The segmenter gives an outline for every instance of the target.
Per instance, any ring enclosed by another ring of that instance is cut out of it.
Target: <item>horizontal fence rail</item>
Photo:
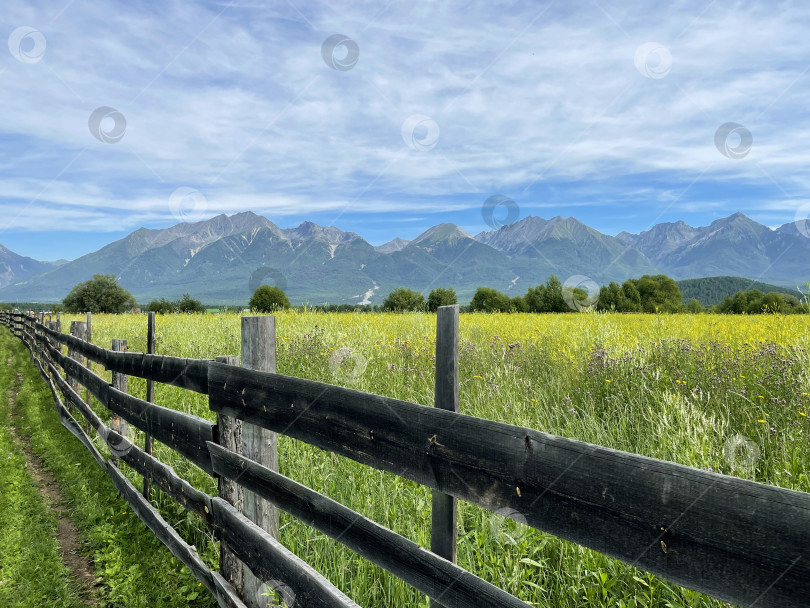
[[[110,471],[114,461],[105,461],[59,399],[78,410],[118,457],[208,524],[252,571],[265,580],[278,578],[294,589],[301,606],[351,606],[355,604],[224,500],[197,491],[168,467],[107,427],[60,374],[57,366],[86,386],[104,406],[212,474],[235,482],[409,583],[443,606],[526,606],[523,602],[431,552],[330,499],[219,444],[216,426],[208,421],[141,400],[112,388],[106,381],[60,351],[62,345],[111,370],[208,394],[210,409],[218,414],[268,429],[418,483],[618,559],[682,585],[743,606],[791,608],[809,605],[810,587],[810,495],[551,435],[537,431],[332,385],[210,361],[109,351],[54,330],[22,314],[2,313],[0,320],[23,340],[54,395],[64,425],[85,444],[99,463]],[[155,533],[185,564],[190,558],[172,538]],[[219,598],[225,581],[215,572],[205,584]],[[135,490],[110,473],[130,505]],[[151,529],[162,529],[148,510],[141,516]]]

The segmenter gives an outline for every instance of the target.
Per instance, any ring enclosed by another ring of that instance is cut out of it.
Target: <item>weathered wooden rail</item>
[[[527,604],[455,565],[454,499],[462,499],[619,559],[687,587],[742,606],[793,608],[810,604],[810,494],[760,484],[457,413],[457,363],[445,338],[457,339],[457,326],[447,322],[457,310],[440,313],[437,352],[437,408],[429,407],[356,390],[217,362],[106,350],[22,314],[1,313],[0,320],[24,341],[55,397],[63,424],[87,446],[146,524],[225,606],[241,606],[237,584],[208,569],[115,467],[117,457],[202,519],[257,577],[291,589],[296,606],[352,606],[356,604],[222,498],[200,492],[158,460],[103,423],[62,376],[80,381],[110,411],[181,454],[206,472],[235,483],[336,540],[428,595],[436,605],[514,607]],[[286,435],[434,489],[434,553],[222,444],[219,425],[125,394],[61,351],[63,347],[110,370],[207,394],[210,408],[223,420],[235,420]],[[62,398],[105,440],[114,458],[105,461],[63,403]]]

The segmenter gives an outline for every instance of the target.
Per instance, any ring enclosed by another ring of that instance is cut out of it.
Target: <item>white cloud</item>
[[[804,108],[810,76],[802,76],[810,57],[805,41],[808,19],[801,3],[733,5],[678,2],[673,5],[601,3],[607,15],[595,5],[553,7],[537,18],[544,7],[534,4],[425,2],[392,4],[368,25],[384,6],[369,2],[344,6],[301,2],[271,9],[255,3],[212,4],[173,2],[152,10],[115,3],[73,4],[52,24],[55,13],[44,1],[6,6],[5,23],[37,27],[48,39],[47,54],[39,64],[23,64],[6,55],[0,64],[4,95],[0,101],[2,195],[8,209],[36,198],[54,212],[36,227],[69,225],[72,217],[100,229],[171,218],[166,201],[176,186],[191,186],[205,193],[211,213],[250,210],[280,215],[342,208],[379,214],[381,199],[389,212],[406,207],[386,200],[391,193],[411,198],[406,210],[434,209],[436,197],[468,192],[523,191],[546,183],[607,180],[664,172],[674,179],[734,180],[738,183],[775,184],[793,196],[804,196],[810,125]],[[721,156],[714,146],[715,129],[729,120],[743,123],[755,136],[751,154],[738,162]],[[127,117],[127,132],[119,144],[101,144],[90,135],[86,119],[100,104],[115,107]],[[440,127],[439,145],[425,154],[408,149],[399,134],[404,119],[417,112],[432,117]],[[355,39],[361,51],[356,68],[345,72],[328,69],[320,55],[320,42],[337,31]],[[657,41],[672,51],[672,70],[662,79],[645,79],[633,65],[636,48],[647,41]],[[13,221],[9,229],[35,229],[27,210]],[[665,198],[652,181],[650,198]]]

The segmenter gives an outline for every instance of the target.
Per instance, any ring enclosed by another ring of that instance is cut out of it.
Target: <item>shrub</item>
[[[290,303],[285,293],[278,286],[261,285],[256,290],[250,300],[249,305],[250,308],[259,312],[272,312],[277,310],[289,308]]]
[[[73,313],[85,312],[98,313],[121,313],[134,307],[136,303],[132,294],[118,284],[114,274],[95,274],[92,279],[75,285],[63,301],[66,311]]]
[[[436,288],[431,291],[428,297],[427,304],[428,311],[433,312],[437,311],[438,307],[457,304],[457,297],[453,287],[447,288]]]
[[[383,303],[383,310],[388,311],[419,311],[424,310],[426,306],[424,296],[419,292],[406,288],[397,288],[390,292]]]
[[[492,288],[484,287],[479,287],[476,291],[471,301],[470,306],[470,311],[493,312],[509,312],[513,310],[513,304],[508,296]]]

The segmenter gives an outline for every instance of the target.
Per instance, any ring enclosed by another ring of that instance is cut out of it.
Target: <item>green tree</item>
[[[192,298],[186,292],[176,304],[177,311],[181,313],[196,313],[205,312],[206,309],[200,301]]]
[[[635,281],[632,279],[627,279],[622,285],[622,290],[623,298],[621,302],[624,312],[642,312],[641,295]]]
[[[642,311],[647,312],[678,312],[683,310],[682,294],[676,282],[665,275],[660,274],[655,276],[645,275],[634,282],[640,296]]]
[[[523,298],[528,312],[533,312],[537,313],[546,312],[544,309],[545,303],[545,285],[539,285],[535,287],[529,287],[526,294]]]
[[[702,312],[702,307],[698,299],[692,298],[694,299],[690,299],[686,306],[687,310],[691,313],[696,314]]]
[[[428,296],[427,305],[428,311],[433,312],[437,311],[438,307],[457,304],[457,297],[453,287],[445,288],[438,287],[432,290]]]
[[[479,287],[476,291],[471,301],[470,306],[470,311],[493,312],[510,312],[514,309],[512,302],[508,296],[492,288],[486,287]]]
[[[175,312],[175,305],[173,302],[169,301],[162,297],[158,299],[152,301],[147,305],[146,312],[154,312],[158,314],[167,314]]]
[[[543,307],[543,312],[568,312],[571,310],[565,301],[563,294],[563,288],[562,283],[556,275],[552,274],[547,280],[545,285]]]
[[[511,298],[512,309],[516,312],[530,312],[525,296],[518,296]]]
[[[290,303],[285,293],[279,287],[263,284],[256,289],[249,302],[249,307],[253,310],[261,312],[272,312],[277,310],[289,308]]]
[[[63,304],[68,312],[76,313],[80,312],[103,313],[120,313],[135,307],[136,303],[132,294],[117,283],[117,279],[114,274],[94,274],[92,279],[75,285],[63,300]]]
[[[424,310],[426,305],[424,297],[421,293],[411,289],[400,287],[391,291],[385,299],[383,303],[383,310],[400,312],[405,311],[419,311]]]

